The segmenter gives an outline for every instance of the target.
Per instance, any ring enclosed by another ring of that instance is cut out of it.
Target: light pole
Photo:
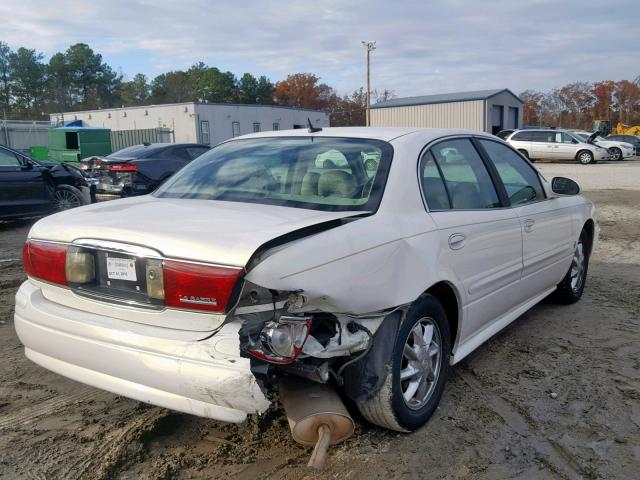
[[[367,78],[366,108],[366,127],[370,126],[370,64],[370,52],[376,49],[376,41],[368,41],[370,42],[361,41],[362,45],[366,48],[367,72],[366,74]]]

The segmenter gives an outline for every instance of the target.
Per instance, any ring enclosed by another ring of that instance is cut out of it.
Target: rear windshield
[[[113,153],[107,156],[106,158],[116,158],[114,159],[124,158],[128,159],[133,158],[141,158],[152,152],[159,150],[164,147],[155,146],[151,145],[147,146],[143,145],[134,145],[120,150]]]
[[[176,174],[153,194],[158,197],[173,198],[206,199],[276,205],[327,211],[345,211],[350,210],[375,211],[381,200],[392,156],[392,146],[386,142],[368,139],[301,137],[265,138],[237,140],[224,143],[203,154]]]

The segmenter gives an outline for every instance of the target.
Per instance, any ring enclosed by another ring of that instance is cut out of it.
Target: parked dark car
[[[608,140],[618,141],[625,142],[631,144],[634,148],[635,152],[635,156],[640,156],[640,137],[633,135],[617,135],[613,134],[615,135],[610,135],[605,138]]]
[[[210,146],[199,144],[154,143],[156,144],[144,144],[128,147],[113,153],[105,157],[95,157],[81,161],[80,166],[91,177],[97,182],[97,193],[121,196],[125,197],[150,193],[172,175],[203,153],[209,150]]]
[[[0,145],[0,220],[5,220],[40,216],[90,203],[95,199],[95,187],[91,187],[82,171],[77,168],[67,164],[34,160],[18,151],[5,146]]]

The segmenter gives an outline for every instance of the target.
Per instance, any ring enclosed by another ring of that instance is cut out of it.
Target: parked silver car
[[[572,160],[576,160],[582,164],[590,164],[600,160],[610,160],[610,154],[607,149],[592,144],[586,143],[569,131],[553,129],[524,129],[517,130],[506,138],[507,142],[532,161],[539,159]]]

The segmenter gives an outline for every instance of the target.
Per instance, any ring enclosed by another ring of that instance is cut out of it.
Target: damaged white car
[[[338,385],[372,423],[405,432],[422,426],[433,413],[441,397],[450,367],[552,292],[564,303],[579,300],[584,288],[589,257],[597,235],[593,205],[580,195],[575,182],[559,177],[548,183],[524,157],[496,137],[471,131],[424,129],[331,128],[259,133],[227,141],[192,162],[151,195],[92,205],[47,217],[34,224],[23,252],[27,279],[16,294],[15,325],[29,359],[60,374],[121,395],[184,412],[235,423],[269,408],[268,393],[284,377],[301,377],[310,382]]]

